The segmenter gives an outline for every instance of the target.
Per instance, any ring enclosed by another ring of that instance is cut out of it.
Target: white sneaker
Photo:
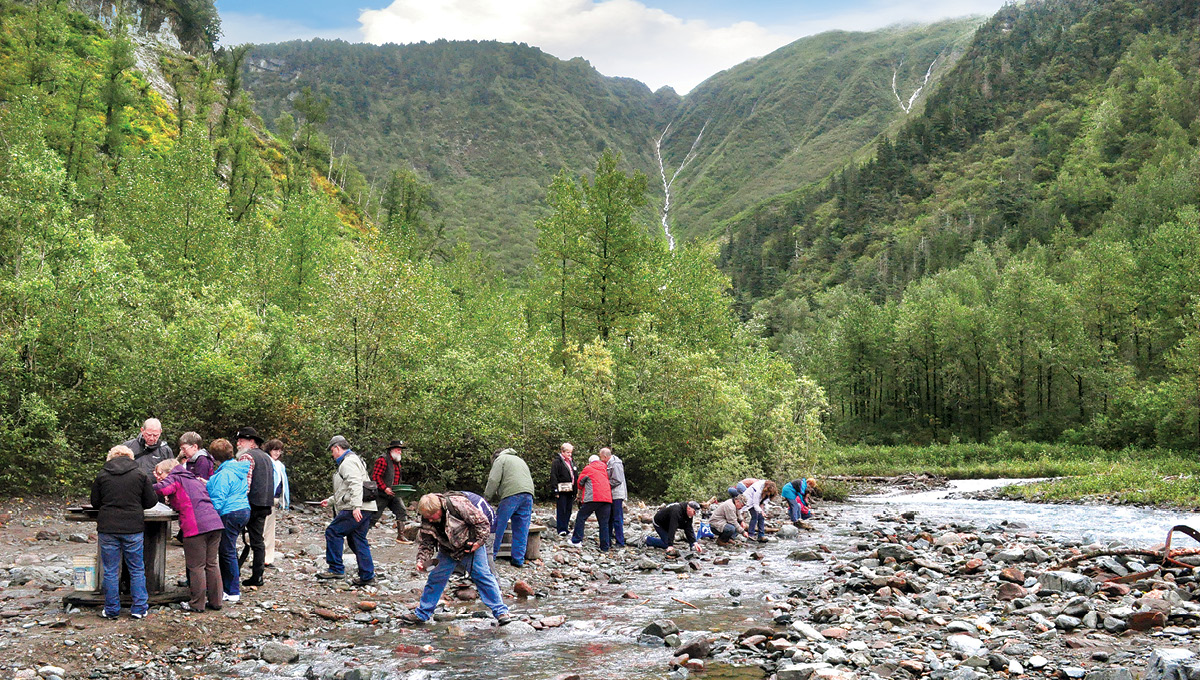
[[[240,601],[240,594],[226,594],[223,598],[223,602],[230,604],[236,603]]]
[[[577,541],[573,539],[571,539],[568,541],[570,545],[578,547],[583,545],[583,541]]]

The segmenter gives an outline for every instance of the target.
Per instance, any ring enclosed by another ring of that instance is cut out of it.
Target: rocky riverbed
[[[72,555],[95,554],[95,539],[64,519],[58,505],[13,501],[0,508],[0,667],[5,677],[122,678],[252,677],[363,680],[370,678],[684,678],[777,678],[783,680],[1050,678],[1071,680],[1200,679],[1200,588],[1195,567],[1156,569],[1153,560],[1138,554],[1101,555],[1058,568],[1074,556],[1121,548],[1106,541],[1092,545],[1024,523],[1016,511],[1007,519],[946,518],[900,502],[821,505],[814,520],[797,529],[775,516],[772,541],[719,549],[706,540],[704,552],[647,550],[631,544],[648,531],[649,507],[627,511],[631,547],[602,555],[592,541],[580,549],[553,539],[543,544],[541,558],[517,570],[502,559],[497,566],[507,600],[520,621],[499,629],[466,582],[450,587],[436,622],[419,629],[402,627],[395,617],[414,605],[424,579],[412,569],[415,546],[395,544],[393,531],[380,526],[372,533],[379,585],[360,589],[314,580],[322,566],[325,514],[296,511],[281,518],[279,534],[283,555],[264,588],[245,592],[241,603],[200,615],[157,606],[147,620],[102,621],[93,609],[63,611]],[[167,561],[174,577],[182,569],[182,548],[172,547]],[[552,524],[548,508],[537,508],[534,521]]]

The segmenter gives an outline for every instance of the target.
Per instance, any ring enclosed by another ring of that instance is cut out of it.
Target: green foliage
[[[1171,359],[1188,344],[1188,313],[1196,299],[1197,238],[1198,133],[1194,102],[1200,85],[1194,2],[1056,2],[1007,6],[983,26],[917,116],[875,145],[874,157],[750,211],[730,223],[720,261],[732,275],[743,316],[762,315],[775,346],[830,391],[833,433],[840,440],[880,443],[945,442],[955,437],[985,441],[998,431],[1033,440],[1080,439],[1115,448],[1130,444],[1195,450],[1200,445],[1199,408],[1188,387],[1199,375]]]

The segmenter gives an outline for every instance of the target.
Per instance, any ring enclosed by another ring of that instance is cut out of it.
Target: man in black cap
[[[263,440],[254,428],[248,426],[240,429],[236,435],[236,445],[239,459],[250,458],[253,467],[249,490],[250,517],[246,527],[250,548],[252,552],[251,576],[242,581],[242,585],[259,587],[263,585],[263,579],[266,547],[264,533],[266,518],[271,515],[274,501],[274,470],[273,459],[261,447]]]
[[[382,454],[374,461],[371,477],[378,487],[377,510],[372,516],[370,526],[372,530],[381,517],[385,509],[391,509],[397,521],[397,542],[403,544],[412,544],[404,536],[404,529],[407,518],[405,505],[401,498],[396,495],[394,487],[400,484],[402,480],[401,463],[403,452],[407,447],[403,440],[393,440],[385,446]]]
[[[654,515],[653,525],[657,535],[651,534],[645,538],[645,546],[667,549],[673,545],[677,530],[682,529],[687,543],[697,552],[703,552],[702,547],[697,543],[693,523],[693,518],[700,510],[700,504],[695,501],[689,501],[685,503],[673,503],[665,506]]]

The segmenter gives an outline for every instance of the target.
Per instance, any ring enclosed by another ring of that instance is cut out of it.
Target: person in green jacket
[[[493,463],[483,497],[490,499],[499,497],[493,529],[493,557],[497,554],[502,539],[511,518],[512,526],[512,540],[510,562],[515,567],[522,567],[525,559],[529,528],[532,514],[534,485],[528,466],[510,447],[493,453]]]

